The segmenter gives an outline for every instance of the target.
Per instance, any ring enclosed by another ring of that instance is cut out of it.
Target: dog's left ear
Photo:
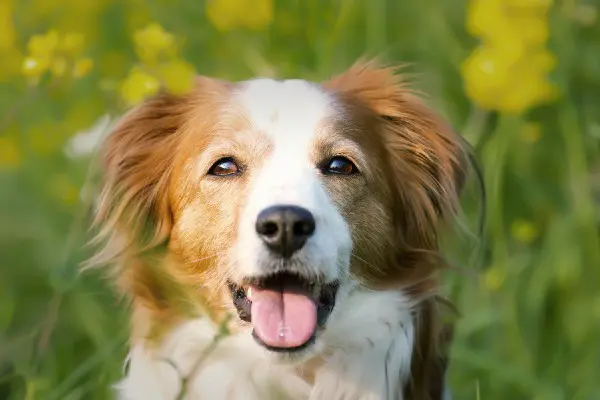
[[[447,330],[439,325],[439,305],[435,293],[434,270],[444,265],[443,257],[439,254],[438,237],[439,226],[453,218],[459,208],[459,196],[466,181],[469,164],[469,150],[464,140],[456,134],[444,120],[425,105],[407,86],[397,72],[398,68],[380,66],[375,62],[360,61],[344,73],[324,83],[324,87],[333,92],[354,107],[359,107],[371,120],[375,131],[364,134],[379,135],[385,149],[387,177],[393,196],[392,203],[394,223],[397,237],[389,265],[380,268],[363,271],[368,282],[385,286],[402,284],[418,298],[423,298],[418,315],[415,334],[416,340],[411,369],[411,381],[404,390],[407,398],[425,400],[442,400],[447,362],[447,348],[451,340]]]
[[[368,134],[379,134],[386,149],[390,184],[395,197],[393,201],[395,223],[401,248],[395,271],[382,271],[386,276],[372,277],[376,281],[401,279],[405,283],[409,270],[416,273],[415,280],[422,280],[430,270],[440,263],[440,259],[436,257],[438,252],[438,227],[440,223],[449,221],[458,210],[459,196],[465,182],[468,168],[468,152],[464,142],[443,119],[430,110],[403,82],[395,67],[380,67],[374,62],[358,62],[346,72],[324,83],[324,87],[336,93],[347,100],[357,103],[371,114],[378,132],[368,132]],[[398,264],[402,267],[402,276],[398,276]]]

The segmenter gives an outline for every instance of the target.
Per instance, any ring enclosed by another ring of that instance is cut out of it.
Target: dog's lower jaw
[[[354,290],[333,312],[325,330],[319,338],[319,346],[326,356],[322,364],[306,374],[298,373],[310,365],[295,365],[277,362],[255,343],[247,330],[224,338],[213,352],[205,357],[204,352],[212,342],[216,329],[209,321],[201,319],[186,322],[172,331],[155,351],[141,342],[135,343],[130,355],[130,369],[128,375],[118,386],[119,398],[130,400],[169,400],[179,398],[182,383],[187,377],[186,400],[260,400],[282,399],[315,400],[355,399],[360,400],[402,400],[402,388],[409,377],[413,343],[413,323],[407,299],[400,292],[371,292]],[[196,366],[198,359],[204,357],[201,366]]]

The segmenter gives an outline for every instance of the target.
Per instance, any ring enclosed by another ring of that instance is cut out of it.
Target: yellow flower
[[[89,74],[89,73],[92,69],[94,64],[92,59],[88,58],[83,58],[76,61],[73,67],[73,76],[76,78],[81,78]]]
[[[517,9],[497,0],[473,0],[469,5],[466,24],[468,30],[472,35],[480,37],[483,41],[494,46],[501,46],[512,47],[516,45],[521,47],[544,44],[548,37],[548,25],[546,19],[546,11],[534,9]]]
[[[7,137],[0,137],[0,169],[8,169],[18,167],[22,161],[22,157],[21,152],[17,143],[14,139]]]
[[[467,13],[466,26],[469,33],[474,36],[484,37],[486,35],[490,32],[495,33],[506,31],[508,28],[508,22],[503,16],[501,4],[499,0],[473,0],[468,3]]]
[[[520,242],[527,244],[531,243],[537,238],[539,233],[537,228],[532,222],[524,220],[515,220],[511,225],[511,233],[514,239]]]
[[[42,35],[35,35],[30,38],[27,45],[29,53],[32,56],[42,58],[52,58],[58,46],[59,42],[59,36],[56,30],[49,30],[46,34]]]
[[[168,90],[175,94],[183,94],[191,90],[194,85],[196,74],[194,68],[188,63],[182,60],[177,59],[162,65],[158,71],[158,75]]]
[[[135,47],[139,58],[144,62],[150,65],[155,64],[162,55],[172,56],[176,53],[175,42],[173,35],[165,31],[163,27],[156,23],[152,23],[142,29],[137,31],[134,36]]]
[[[519,90],[507,90],[505,94],[499,99],[498,108],[506,112],[513,113],[520,113],[531,107],[541,104],[552,98],[553,88],[544,78],[538,74],[529,74],[523,73],[520,79],[516,80],[514,84]]]
[[[11,48],[14,44],[16,37],[16,33],[14,27],[13,21],[13,17],[12,0],[4,0],[0,2],[0,50],[5,49]]]
[[[211,23],[220,31],[226,31],[235,28],[239,19],[238,14],[239,10],[238,6],[239,0],[208,0],[206,3],[206,10],[207,16]]]
[[[554,58],[543,46],[548,37],[547,10],[550,2],[545,0],[472,0],[469,4],[466,23],[469,32],[482,39],[482,45],[474,51],[462,66],[466,94],[482,108],[493,109],[509,113],[521,113],[529,108],[554,99],[557,93],[556,88],[547,81],[546,74],[555,66]]]
[[[84,36],[79,33],[66,33],[61,39],[59,43],[58,49],[64,54],[72,57],[81,54],[84,48],[85,42]]]
[[[160,83],[157,78],[139,68],[135,67],[130,72],[128,76],[122,84],[121,87],[121,95],[126,102],[131,105],[134,105],[142,101],[146,98],[155,94],[160,90]]]
[[[69,69],[73,69],[73,76],[80,77],[88,73],[92,66],[92,61],[86,58],[75,60],[73,59],[82,52],[84,48],[84,36],[79,33],[68,33],[64,35],[60,35],[54,30],[50,30],[45,34],[32,36],[28,42],[28,48],[29,54],[24,60],[22,64],[22,73],[26,76],[34,79],[34,83],[49,69],[54,77],[62,77],[66,75]]]
[[[38,78],[48,70],[49,66],[49,60],[46,58],[30,57],[26,57],[23,61],[22,66],[22,72],[25,76],[29,77]]]
[[[246,7],[241,13],[242,20],[247,28],[258,31],[267,27],[273,19],[274,8],[273,4],[273,0],[246,0]]]
[[[480,47],[474,51],[470,57],[463,64],[462,71],[465,81],[467,95],[471,98],[476,100],[483,108],[495,109],[498,103],[498,98],[505,92],[507,88],[512,87],[511,82],[514,76],[511,72],[511,63],[503,54],[494,48],[486,47]]]
[[[530,45],[542,45],[547,41],[549,34],[548,25],[544,13],[521,13],[511,16],[511,24],[514,32],[520,36],[523,41]]]
[[[263,29],[271,23],[273,19],[274,9],[273,0],[209,0],[206,4],[206,12],[209,20],[219,31],[226,31],[241,27],[245,27],[254,30],[259,30]]]

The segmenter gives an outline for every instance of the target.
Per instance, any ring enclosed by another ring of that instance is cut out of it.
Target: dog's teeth
[[[248,300],[253,300],[251,299],[252,293],[252,289],[253,288],[249,287],[246,292],[246,298],[247,296]]]

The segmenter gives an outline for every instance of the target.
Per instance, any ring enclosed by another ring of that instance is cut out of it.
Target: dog
[[[469,150],[462,139],[411,90],[397,67],[361,60],[339,75],[320,83],[297,79],[281,80],[258,78],[238,83],[200,76],[190,94],[159,93],[124,116],[102,144],[103,182],[95,213],[96,241],[103,244],[90,263],[112,265],[112,279],[131,304],[131,333],[126,375],[115,387],[118,398],[130,400],[195,399],[438,400],[446,397],[445,373],[450,332],[442,324],[443,302],[438,292],[438,271],[446,265],[438,244],[439,231],[454,218],[459,209],[459,196],[469,173]]]

